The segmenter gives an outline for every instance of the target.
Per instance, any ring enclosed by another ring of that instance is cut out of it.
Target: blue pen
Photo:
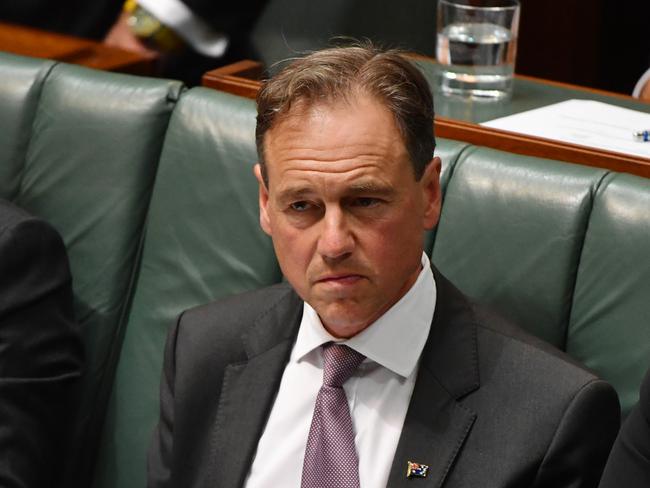
[[[634,139],[637,141],[646,142],[650,141],[650,130],[645,130],[641,131],[638,131],[634,133]]]

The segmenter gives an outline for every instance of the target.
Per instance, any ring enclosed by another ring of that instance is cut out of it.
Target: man
[[[78,327],[73,319],[71,279],[65,248],[59,234],[46,223],[30,215],[0,198],[0,486],[28,488],[57,487],[59,483],[74,410],[74,390],[80,378],[83,362],[83,352]]]
[[[433,157],[433,104],[428,85],[420,73],[397,53],[362,46],[325,50],[296,61],[263,85],[258,97],[257,139],[260,224],[271,239],[287,283],[239,296],[185,312],[169,335],[161,391],[161,415],[149,456],[149,487],[381,487],[418,486],[471,487],[584,487],[596,485],[618,426],[618,402],[613,388],[568,361],[564,355],[470,302],[430,264],[422,249],[422,231],[436,226],[441,209],[440,160]]]

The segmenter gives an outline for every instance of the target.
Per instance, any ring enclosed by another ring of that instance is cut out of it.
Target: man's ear
[[[268,212],[269,196],[267,187],[262,176],[262,171],[259,163],[254,166],[254,173],[258,182],[259,190],[259,201],[260,221],[260,225],[263,231],[269,235],[272,235]]]
[[[426,167],[420,182],[423,193],[424,202],[423,225],[424,229],[433,229],[438,223],[440,217],[442,197],[440,184],[441,162],[440,157],[434,157]]]

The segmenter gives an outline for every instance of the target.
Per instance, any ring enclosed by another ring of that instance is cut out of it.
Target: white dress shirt
[[[228,46],[228,38],[222,33],[214,31],[211,26],[195,14],[183,3],[179,0],[138,0],[138,4],[153,15],[166,26],[172,29],[198,52],[208,57],[219,57],[223,56]]]
[[[435,307],[436,289],[428,258],[423,254],[421,271],[415,283],[407,293],[379,319],[357,335],[347,340],[336,339],[326,331],[314,309],[305,302],[300,327],[273,406],[261,438],[245,484],[245,488],[266,488],[276,486],[285,488],[300,487],[304,455],[316,398],[323,379],[321,345],[333,341],[345,344],[366,356],[356,372],[343,386],[349,404],[355,435],[355,442],[359,459],[360,484],[362,488],[377,488],[386,486],[400,435],[416,379],[420,356],[428,336]]]

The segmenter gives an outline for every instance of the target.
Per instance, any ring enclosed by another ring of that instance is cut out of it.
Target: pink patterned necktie
[[[301,488],[359,488],[358,458],[355,446],[353,426],[345,392],[342,387],[363,360],[365,356],[344,345],[329,343],[323,346],[324,372],[322,385],[317,396],[304,459]]]

